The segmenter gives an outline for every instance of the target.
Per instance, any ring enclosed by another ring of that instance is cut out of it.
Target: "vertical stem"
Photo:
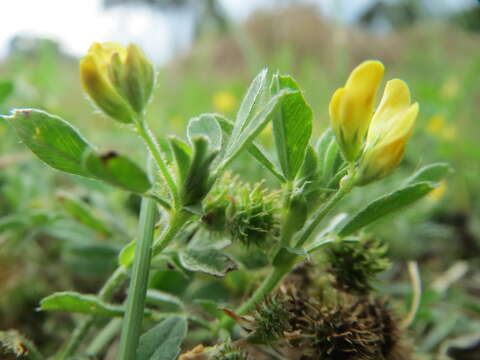
[[[137,130],[139,134],[142,138],[147,146],[167,185],[173,198],[174,208],[178,208],[179,203],[180,205],[180,200],[177,187],[169,169],[168,168],[162,152],[158,143],[155,138],[155,137],[145,121],[143,119],[139,119],[137,123]]]
[[[135,358],[144,315],[144,310],[151,256],[155,222],[156,207],[155,200],[148,198],[143,198],[141,208],[138,232],[138,237],[132,272],[132,277],[128,293],[126,310],[123,322],[118,359],[121,360],[134,360]]]

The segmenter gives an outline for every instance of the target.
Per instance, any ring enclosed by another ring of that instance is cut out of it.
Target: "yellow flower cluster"
[[[126,48],[116,43],[107,42],[105,43],[94,43],[90,48],[87,55],[80,62],[80,74],[83,87],[95,104],[106,114],[116,120],[125,123],[130,123],[140,116],[152,93],[154,82],[154,72],[152,64],[148,61],[142,51],[135,45],[131,44]]]
[[[352,164],[358,162],[359,170],[357,184],[364,185],[382,178],[391,173],[398,165],[404,153],[406,143],[411,134],[419,109],[418,103],[411,103],[409,88],[406,83],[398,79],[394,79],[387,82],[382,99],[374,112],[375,97],[384,73],[384,66],[379,61],[366,61],[353,70],[344,87],[337,90],[332,97],[329,108],[331,124],[342,152],[346,160]]]

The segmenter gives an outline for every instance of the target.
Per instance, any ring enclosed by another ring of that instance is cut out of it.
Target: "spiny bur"
[[[390,267],[390,263],[387,257],[388,246],[382,241],[367,234],[365,237],[356,242],[341,241],[333,244],[326,253],[329,266],[329,271],[333,277],[333,285],[338,289],[345,292],[355,294],[364,295],[368,293],[373,289],[372,282],[378,274],[386,270]]]

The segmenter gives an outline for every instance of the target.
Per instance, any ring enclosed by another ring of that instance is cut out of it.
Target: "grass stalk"
[[[136,356],[136,350],[138,345],[144,314],[145,299],[146,295],[152,250],[156,210],[156,204],[154,200],[150,198],[143,198],[141,207],[138,233],[138,237],[127,300],[125,315],[123,320],[118,359],[121,360],[134,360]]]

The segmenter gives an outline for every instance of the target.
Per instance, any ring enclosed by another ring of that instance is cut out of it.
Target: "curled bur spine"
[[[284,288],[283,291],[259,305],[253,315],[255,327],[248,336],[249,342],[267,344],[282,343],[287,344],[290,353],[301,355],[303,360],[338,360],[365,360],[369,359],[388,360],[406,360],[410,358],[410,351],[402,345],[401,332],[397,324],[397,320],[385,301],[379,298],[373,299],[362,297],[355,297],[338,293],[331,297],[309,298],[296,291]]]

